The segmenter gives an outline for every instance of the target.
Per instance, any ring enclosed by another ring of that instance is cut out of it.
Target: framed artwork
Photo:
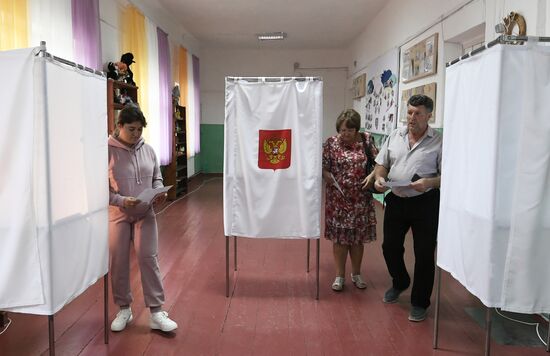
[[[404,84],[421,78],[435,74],[437,70],[438,36],[438,32],[421,41],[403,51],[402,58],[402,80]]]
[[[353,99],[357,99],[361,98],[365,96],[366,74],[365,73],[364,73],[353,79]]]
[[[418,94],[423,94],[429,97],[433,100],[434,104],[432,116],[428,122],[432,124],[435,123],[436,103],[436,83],[435,82],[408,89],[403,90],[402,93],[399,111],[399,118],[400,122],[407,122],[407,102],[411,96]]]

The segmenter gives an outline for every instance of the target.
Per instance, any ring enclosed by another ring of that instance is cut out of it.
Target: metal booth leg
[[[48,315],[48,321],[49,341],[49,354],[50,356],[54,356],[55,354],[55,342],[54,323],[54,315]]]
[[[487,307],[486,312],[486,330],[485,351],[485,356],[489,356],[490,354],[490,345],[491,339],[490,341],[491,335],[491,326],[492,322],[491,309],[490,307]]]
[[[307,239],[307,247],[306,268],[306,272],[309,273],[310,257],[310,239]]]
[[[225,236],[226,240],[226,297],[229,297],[229,236]]]
[[[234,236],[234,271],[237,271],[237,238],[238,237]]]
[[[550,321],[549,324],[547,336],[546,347],[546,352],[550,352]]]
[[[108,273],[104,275],[103,283],[104,281],[104,343],[107,344],[109,343],[108,321],[109,316],[108,313]]]
[[[316,300],[319,300],[319,277],[320,257],[320,238],[318,238],[317,241],[317,250],[316,261],[317,259],[316,268]]]
[[[434,324],[433,349],[437,349],[438,347],[438,334],[439,322],[440,300],[441,278],[441,268],[437,266],[436,271],[436,302],[435,309]]]

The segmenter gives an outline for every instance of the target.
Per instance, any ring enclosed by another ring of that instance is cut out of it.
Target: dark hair
[[[147,126],[146,120],[141,110],[136,105],[128,104],[120,111],[117,121],[117,125],[121,125],[128,124],[136,122],[140,122],[144,128]]]
[[[360,121],[361,121],[359,113],[353,109],[349,109],[341,112],[338,117],[336,121],[336,130],[338,133],[343,122],[344,124],[345,122],[346,127],[350,129],[355,128],[358,132],[360,129]]]
[[[433,111],[433,100],[429,97],[425,95],[421,94],[417,94],[410,97],[407,103],[409,105],[416,107],[420,106],[424,106],[429,114]]]

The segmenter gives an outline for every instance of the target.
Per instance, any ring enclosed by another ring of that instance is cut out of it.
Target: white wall
[[[485,41],[490,41],[498,36],[494,29],[495,24],[502,21],[503,17],[511,11],[515,11],[523,15],[527,22],[527,34],[541,36],[550,34],[550,6],[546,0],[466,0],[462,1],[434,0],[390,0],[386,6],[379,14],[364,30],[351,45],[349,63],[352,72],[347,85],[351,87],[352,79],[360,74],[369,63],[392,48],[402,46],[406,48],[411,44],[426,37],[431,33],[440,32],[440,48],[437,75],[412,82],[406,85],[400,84],[400,90],[434,81],[437,83],[437,101],[436,126],[440,126],[444,123],[442,117],[444,97],[445,70],[444,61],[455,57],[459,52],[457,46],[445,41],[452,41],[469,31],[476,30],[481,26],[485,27]]]
[[[394,47],[398,47],[416,37],[438,21],[443,15],[451,12],[469,1],[459,1],[453,0],[418,0],[414,1],[404,0],[390,0],[373,21],[366,26],[364,30],[350,46],[350,67],[354,73],[364,67],[369,63]],[[356,60],[356,67],[352,64]]]
[[[486,31],[486,39],[493,39],[498,36],[494,31],[495,24],[501,22],[503,17],[514,11],[522,15],[526,19],[527,27],[527,35],[540,36],[548,36],[550,33],[550,18],[549,5],[546,0],[485,0],[486,4],[486,20],[487,24]]]
[[[346,86],[348,53],[344,50],[292,50],[258,49],[247,50],[239,49],[218,49],[206,48],[201,50],[201,99],[202,119],[201,124],[223,124],[224,118],[225,94],[225,76],[322,76],[324,81],[324,119],[325,137],[335,134],[333,127],[336,119],[336,115],[344,109],[347,95]],[[317,68],[315,69],[299,69],[295,71],[294,65],[297,61],[301,68]]]
[[[480,0],[446,1],[436,0],[419,0],[415,1],[401,0],[391,0],[375,19],[367,26],[350,47],[350,68],[353,68],[347,85],[351,87],[352,79],[363,73],[367,65],[393,48],[407,48],[434,33],[439,33],[437,71],[435,75],[427,77],[405,84],[399,83],[399,104],[402,90],[430,83],[436,81],[436,111],[434,127],[441,127],[443,123],[442,112],[443,114],[444,92],[445,49],[451,46],[445,46],[445,41],[481,24],[484,22],[484,2]]]

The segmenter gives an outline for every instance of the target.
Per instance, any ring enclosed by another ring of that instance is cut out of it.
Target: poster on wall
[[[419,94],[423,94],[429,97],[433,100],[434,104],[432,115],[429,121],[430,125],[431,124],[435,123],[436,111],[436,82],[427,84],[408,89],[403,90],[402,93],[399,112],[399,121],[403,123],[407,121],[407,102],[411,96]]]
[[[398,56],[399,52],[397,48],[388,52],[377,59],[367,66],[366,71],[367,84],[366,85],[366,94],[363,103],[364,111],[365,130],[372,133],[388,135],[396,126],[397,122],[398,82],[398,67],[399,63]]]
[[[404,84],[436,73],[437,69],[438,36],[438,33],[434,33],[434,34],[410,47],[403,51],[402,60],[402,80]]]

